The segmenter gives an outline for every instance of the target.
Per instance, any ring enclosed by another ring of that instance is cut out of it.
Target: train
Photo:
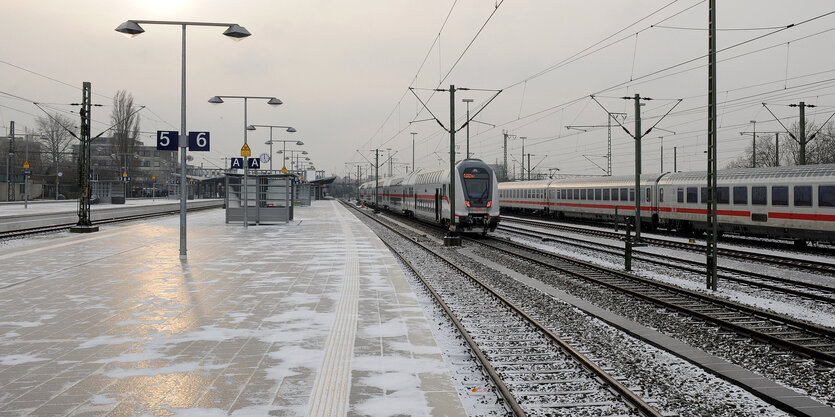
[[[790,239],[802,245],[808,241],[835,242],[835,164],[730,169],[717,171],[717,224],[719,232],[771,238]],[[625,218],[635,221],[635,175],[629,176],[583,177],[528,181],[504,182],[499,184],[500,205],[503,213],[534,213],[561,218],[597,222],[612,222]],[[640,180],[640,219],[642,227],[671,230],[689,234],[704,232],[707,228],[707,172],[667,172],[641,175]]]
[[[446,227],[450,226],[449,182],[450,174],[448,169],[431,171],[417,170],[403,176],[393,176],[380,179],[378,189],[375,181],[369,181],[360,185],[358,199],[367,205],[387,210],[425,221],[436,223]],[[498,180],[493,169],[480,159],[466,159],[455,164],[455,232],[480,232],[484,234],[495,230],[500,220]]]

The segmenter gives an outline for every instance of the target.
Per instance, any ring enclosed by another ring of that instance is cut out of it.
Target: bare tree
[[[115,159],[119,165],[131,172],[135,169],[139,159],[135,155],[137,146],[142,144],[138,141],[139,134],[140,118],[137,112],[138,108],[134,106],[133,96],[125,90],[118,90],[113,99],[113,107],[111,115],[111,123],[113,126],[111,130],[116,149]]]
[[[73,140],[70,130],[75,131],[76,129],[73,119],[58,113],[54,113],[49,116],[36,118],[37,129],[42,133],[38,140],[46,147],[45,155],[47,160],[44,163],[54,170],[51,174],[56,174],[60,169],[62,163],[71,159],[70,150]]]
[[[756,162],[757,167],[767,167],[779,165],[800,165],[800,139],[798,123],[794,123],[789,129],[794,138],[785,133],[779,134],[779,144],[775,143],[774,135],[757,137]],[[806,127],[806,163],[810,165],[835,163],[835,125],[832,121],[820,128],[813,123],[808,123]],[[727,164],[725,168],[743,168],[752,166],[752,146],[748,146],[741,156]],[[779,152],[779,162],[777,159]]]

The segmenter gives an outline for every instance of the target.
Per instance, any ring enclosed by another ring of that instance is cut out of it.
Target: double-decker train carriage
[[[718,171],[717,176],[717,214],[719,231],[755,236],[835,242],[835,164],[800,166],[734,169]],[[561,217],[606,222],[612,221],[616,216],[635,217],[634,175],[612,177],[589,177],[540,181],[508,182],[499,185],[502,209],[506,211],[533,212]],[[646,174],[641,177],[641,222],[650,227],[660,227],[686,232],[706,230],[707,181],[705,172],[680,172],[678,173]]]
[[[375,203],[375,181],[370,181],[361,185],[359,191],[360,199],[368,205],[377,205],[381,208],[447,226],[450,224],[449,183],[449,169],[433,171],[417,170],[405,176],[397,177],[388,177],[380,180]],[[483,233],[495,230],[500,220],[498,181],[492,168],[479,159],[466,159],[456,164],[455,169],[456,180],[455,195],[455,230],[463,232],[470,231],[479,231]]]

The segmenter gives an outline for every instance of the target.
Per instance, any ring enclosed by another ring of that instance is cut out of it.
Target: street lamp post
[[[241,39],[252,35],[245,28],[234,23],[195,22],[140,20],[129,20],[116,27],[116,31],[131,37],[141,34],[145,31],[139,24],[177,25],[182,27],[182,54],[181,87],[181,129],[179,137],[179,143],[181,158],[180,189],[180,256],[184,258],[187,254],[186,215],[186,206],[187,196],[183,189],[186,185],[186,148],[188,144],[186,126],[186,26],[213,26],[228,27],[222,34],[235,39]]]
[[[415,164],[415,136],[418,132],[411,132],[412,138],[412,171],[413,173],[416,169]]]
[[[298,131],[294,128],[289,126],[271,125],[256,124],[252,124],[247,126],[247,130],[256,130],[257,127],[270,127],[270,140],[264,143],[267,144],[271,147],[269,152],[270,156],[270,170],[273,171],[272,159],[273,161],[272,144],[275,142],[288,142],[288,140],[273,140],[273,128],[285,128],[287,133],[294,133]],[[304,143],[301,141],[296,141],[297,145],[301,146]],[[286,173],[286,169],[283,169],[283,173]],[[286,143],[285,146],[286,149]]]
[[[239,98],[244,100],[244,145],[247,146],[247,133],[248,129],[247,118],[247,99],[257,99],[268,100],[268,105],[280,105],[284,103],[281,100],[275,97],[259,96],[235,96],[227,95],[225,96],[214,96],[208,100],[209,103],[218,104],[224,103],[223,98]],[[243,198],[244,202],[243,211],[243,218],[244,228],[248,228],[248,216],[247,212],[248,204],[248,155],[242,155],[244,158],[244,175]]]
[[[753,124],[752,141],[752,168],[756,168],[756,120],[749,121]]]
[[[468,98],[461,100],[466,103],[466,107],[467,127],[466,134],[467,138],[466,145],[466,158],[464,159],[469,159],[470,155],[469,145],[470,139],[470,115],[469,108],[469,104],[475,100]]]

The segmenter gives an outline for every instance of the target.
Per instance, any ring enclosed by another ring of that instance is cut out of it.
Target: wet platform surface
[[[392,255],[368,228],[335,201],[316,201],[313,206],[296,208],[294,221],[285,225],[244,227],[225,223],[222,209],[188,215],[188,260],[180,259],[177,217],[126,226],[107,226],[90,235],[59,234],[0,244],[0,303],[0,416],[49,415],[96,416],[153,415],[211,416],[218,415],[465,415],[417,300]]]

